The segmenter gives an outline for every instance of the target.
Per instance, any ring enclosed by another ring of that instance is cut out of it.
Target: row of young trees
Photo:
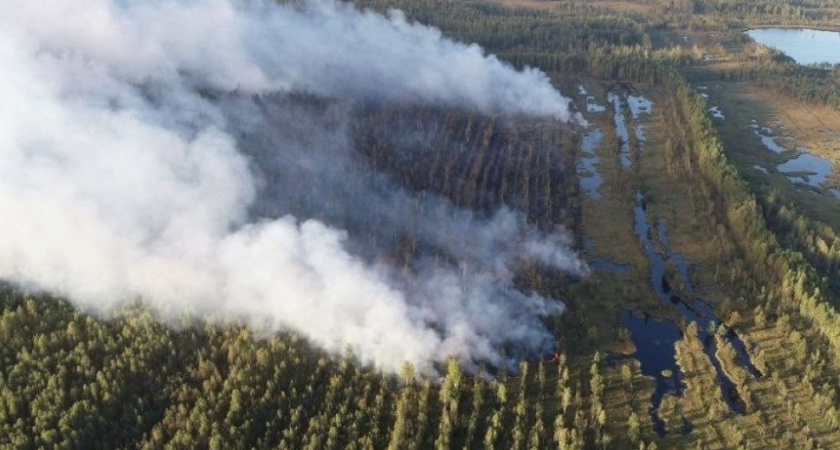
[[[559,151],[574,147],[576,138],[573,129],[549,119],[496,117],[450,108],[395,105],[370,109],[354,120],[353,133],[355,143],[375,172],[389,174],[403,185],[417,192],[434,192],[467,209],[492,213],[503,205],[521,211],[530,221],[547,230],[565,221],[569,198],[565,193],[573,184],[574,165],[569,151]]]
[[[7,289],[0,295],[0,331],[4,339],[0,371],[0,448],[163,448],[387,449],[460,448],[493,449],[582,448],[597,444],[602,447],[615,439],[603,430],[608,416],[599,399],[605,387],[599,373],[604,362],[596,355],[587,374],[573,374],[564,354],[552,362],[521,363],[516,373],[496,381],[463,373],[458,364],[450,359],[439,382],[416,377],[412,367],[406,364],[400,377],[387,377],[356,363],[351,356],[337,360],[312,349],[305,341],[288,334],[259,340],[248,328],[186,321],[175,328],[162,324],[143,306],[126,307],[110,319],[100,319],[78,311],[57,299],[28,297]],[[590,378],[588,391],[575,380]],[[632,431],[635,440],[639,437],[638,427]]]

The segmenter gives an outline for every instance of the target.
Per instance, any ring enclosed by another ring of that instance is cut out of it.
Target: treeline
[[[636,45],[636,47],[597,47],[585,52],[545,53],[522,53],[502,54],[515,65],[537,67],[547,71],[562,74],[576,74],[606,79],[646,82],[659,84],[672,82],[680,76],[674,67],[688,61],[688,57],[677,47],[652,52]]]
[[[760,0],[654,0],[648,3],[653,5],[654,11],[667,16],[671,22],[683,26],[698,26],[721,25],[731,28],[741,28],[752,25],[830,25],[840,17],[837,0],[813,1]]]
[[[840,18],[839,3],[834,0],[808,1],[799,1],[793,2],[782,0],[694,0],[692,12],[698,14],[710,14],[720,18],[735,18],[748,23],[771,21],[776,24],[796,24],[806,22],[826,22]]]
[[[832,227],[809,218],[800,212],[776,192],[771,192],[761,199],[765,219],[777,235],[782,245],[800,252],[816,270],[827,278],[831,291],[825,293],[835,300],[840,299],[840,257],[840,237]]]
[[[823,68],[804,66],[788,61],[764,61],[757,63],[743,65],[736,69],[722,71],[718,74],[721,80],[730,81],[748,81],[762,86],[781,91],[798,99],[809,102],[823,104],[835,109],[840,109],[840,65],[829,68]]]
[[[720,16],[734,16],[743,20],[763,16],[776,16],[792,18],[804,18],[807,6],[800,2],[778,1],[769,1],[765,0],[757,1],[710,0],[697,0],[692,2],[692,12],[699,14],[714,14]]]
[[[353,3],[361,8],[369,8],[383,13],[394,8],[402,10],[408,19],[440,28],[448,36],[464,42],[477,43],[489,51],[495,53],[514,52],[522,50],[544,52],[564,52],[576,49],[587,49],[593,46],[628,46],[639,45],[650,47],[650,38],[645,32],[645,27],[637,21],[604,10],[587,8],[587,2],[564,2],[576,14],[564,14],[560,12],[537,11],[530,9],[512,9],[484,1],[473,0],[456,2],[443,0],[360,0]]]

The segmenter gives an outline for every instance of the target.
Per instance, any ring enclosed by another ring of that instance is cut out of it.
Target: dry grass
[[[752,119],[773,129],[778,136],[792,136],[796,141],[777,141],[787,147],[793,148],[801,146],[808,148],[814,153],[835,161],[835,176],[829,177],[824,187],[840,186],[840,178],[836,174],[839,168],[836,164],[840,159],[840,143],[835,140],[840,130],[840,112],[817,105],[812,105],[771,90],[753,86],[747,83],[721,82],[709,84],[709,105],[718,105],[726,115],[726,120],[715,122],[729,157],[736,165],[744,178],[759,192],[774,190],[783,194],[805,214],[840,229],[840,204],[830,193],[799,188],[780,173],[763,174],[752,166],[759,165],[771,169],[791,156],[787,154],[779,155],[771,152],[764,147],[749,126]]]
[[[550,0],[488,0],[489,2],[510,8],[517,9],[521,8],[538,10],[543,11],[558,11],[557,4]]]
[[[837,139],[840,132],[840,111],[821,105],[807,103],[777,92],[744,83],[736,93],[743,98],[762,103],[768,108],[770,121],[779,120],[784,124],[786,132],[797,139],[797,143],[804,146],[821,155],[836,161],[840,161],[840,143]]]
[[[654,6],[652,5],[640,2],[622,1],[597,1],[596,5],[621,13],[636,13],[640,14],[647,15],[652,14]]]
[[[653,13],[653,6],[642,2],[624,1],[591,1],[591,5],[614,11],[620,13],[630,14],[649,15]],[[550,0],[487,0],[488,2],[514,9],[522,8],[543,11],[559,11],[558,4]]]

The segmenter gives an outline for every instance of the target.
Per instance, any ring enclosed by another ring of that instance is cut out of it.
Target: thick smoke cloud
[[[20,24],[37,39],[39,48],[52,52],[70,52],[105,64],[112,73],[127,81],[143,81],[151,77],[173,81],[188,73],[193,83],[227,90],[238,89],[248,92],[302,90],[324,95],[393,100],[413,98],[453,105],[471,105],[483,111],[548,115],[567,121],[569,101],[552,88],[545,74],[534,69],[516,73],[493,56],[486,56],[477,45],[466,45],[444,39],[437,29],[407,22],[398,10],[387,18],[326,0],[309,2],[300,9],[277,5],[273,2],[205,0],[160,0],[136,3],[111,0],[91,0],[82,5],[64,0],[52,0],[36,3],[4,1],[4,26]]]
[[[562,232],[546,235],[526,226],[517,213],[504,209],[482,218],[431,194],[419,200],[382,175],[371,176],[354,155],[342,102],[318,111],[292,101],[254,100],[250,94],[301,92],[351,101],[412,101],[477,109],[483,112],[547,116],[569,121],[568,103],[538,70],[515,71],[477,48],[448,41],[435,29],[406,22],[398,12],[386,17],[326,2],[308,3],[300,7],[222,0],[123,2],[114,0],[18,2],[0,1],[0,277],[25,287],[62,293],[85,307],[103,311],[139,296],[165,315],[214,312],[272,330],[292,329],[334,353],[350,347],[359,358],[392,372],[407,360],[424,370],[451,354],[467,364],[482,361],[504,363],[498,347],[507,342],[537,351],[552,342],[539,318],[562,309],[561,303],[513,288],[513,267],[522,259],[582,274],[586,269],[571,251]],[[429,252],[400,267],[375,256],[368,243],[389,246],[394,236],[411,233]],[[448,254],[448,262],[437,261],[431,254]]]

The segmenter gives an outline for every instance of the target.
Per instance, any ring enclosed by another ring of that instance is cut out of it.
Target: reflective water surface
[[[809,29],[788,29],[768,28],[766,29],[754,29],[747,31],[748,35],[756,41],[767,46],[781,51],[795,60],[799,64],[829,63],[833,64],[840,63],[840,33],[831,31],[825,31]]]

